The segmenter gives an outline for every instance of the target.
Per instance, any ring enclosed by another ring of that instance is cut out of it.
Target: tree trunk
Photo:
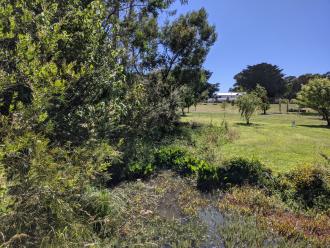
[[[116,1],[114,5],[115,5],[114,8],[114,12],[113,12],[116,18],[116,21],[119,21],[120,15],[120,5],[119,1]],[[114,36],[112,45],[114,50],[116,50],[118,45],[117,34],[118,36],[118,30],[117,30]]]
[[[325,109],[321,109],[320,111],[322,115],[324,120],[327,121],[327,126],[330,126],[330,119],[329,112]]]
[[[330,117],[328,113],[326,113],[324,114],[327,122],[327,126],[330,127]]]

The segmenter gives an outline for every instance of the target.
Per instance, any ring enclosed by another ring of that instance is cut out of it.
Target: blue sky
[[[324,73],[330,71],[330,0],[190,0],[190,4],[182,6],[176,5],[179,14],[198,9],[203,7],[208,11],[210,23],[216,25],[218,40],[208,55],[205,67],[213,72],[210,82],[217,82],[221,84],[221,91],[227,91],[234,83],[233,76],[249,65],[265,62],[278,65],[286,75],[300,75],[306,73]]]

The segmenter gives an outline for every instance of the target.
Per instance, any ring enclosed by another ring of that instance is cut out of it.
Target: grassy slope
[[[276,172],[285,172],[302,165],[315,163],[323,160],[321,153],[330,156],[330,129],[324,127],[325,123],[316,115],[306,115],[304,116],[293,113],[285,114],[285,106],[283,106],[283,114],[279,114],[278,105],[272,105],[268,115],[263,115],[257,114],[252,117],[252,121],[253,125],[249,126],[244,125],[244,121],[240,116],[237,109],[228,104],[226,108],[226,120],[232,128],[238,132],[239,138],[232,142],[219,147],[217,155],[223,159],[231,158],[237,156],[248,158],[255,158],[260,160]],[[207,105],[200,105],[183,119],[183,121],[192,121],[205,124],[212,123],[216,125],[220,125],[224,118],[224,111],[220,103],[217,105],[209,104]],[[296,121],[296,127],[292,128],[292,121]]]

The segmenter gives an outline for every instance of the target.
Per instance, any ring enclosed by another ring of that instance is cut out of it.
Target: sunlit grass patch
[[[230,131],[235,133],[230,142],[222,143],[221,147],[212,144],[213,137],[207,142],[200,142],[206,138],[205,134],[198,137],[198,132],[195,136],[196,143],[201,143],[204,149],[212,150],[213,154],[213,160],[217,162],[239,156],[245,158],[252,159],[258,159],[269,167],[275,172],[287,172],[298,167],[302,164],[314,164],[318,162],[322,163],[324,159],[321,154],[330,155],[330,129],[325,127],[325,122],[319,117],[313,114],[307,115],[299,115],[295,113],[285,113],[284,109],[282,114],[278,114],[278,105],[273,105],[268,115],[256,114],[252,119],[252,125],[248,126],[244,124],[236,108],[230,105],[227,108],[225,113],[220,105],[207,104],[209,105],[199,105],[196,112],[192,112],[181,120],[185,122],[194,122],[202,124],[205,126],[211,125],[216,126],[220,126],[224,120],[228,123]]]

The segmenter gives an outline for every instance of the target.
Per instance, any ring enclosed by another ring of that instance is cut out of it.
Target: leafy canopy
[[[266,111],[270,109],[270,103],[268,98],[266,89],[258,84],[257,84],[256,88],[253,92],[258,98],[259,96],[260,102],[260,108],[263,112],[265,114],[268,112]]]
[[[316,78],[311,80],[308,84],[304,86],[298,95],[298,99],[300,104],[304,106],[309,107],[319,112],[327,122],[328,126],[330,126],[330,79],[324,78]]]
[[[261,63],[253,66],[249,66],[241,72],[237,74],[234,78],[236,82],[234,86],[238,89],[241,88],[244,90],[249,92],[255,90],[258,84],[266,89],[268,97],[273,99],[276,98],[281,97],[285,90],[285,86],[284,75],[281,70],[278,66],[265,63]]]
[[[251,124],[250,123],[250,120],[252,116],[257,109],[261,102],[260,98],[256,96],[257,95],[253,93],[249,93],[243,95],[238,98],[236,103],[239,108],[241,115],[245,120],[247,125]]]

